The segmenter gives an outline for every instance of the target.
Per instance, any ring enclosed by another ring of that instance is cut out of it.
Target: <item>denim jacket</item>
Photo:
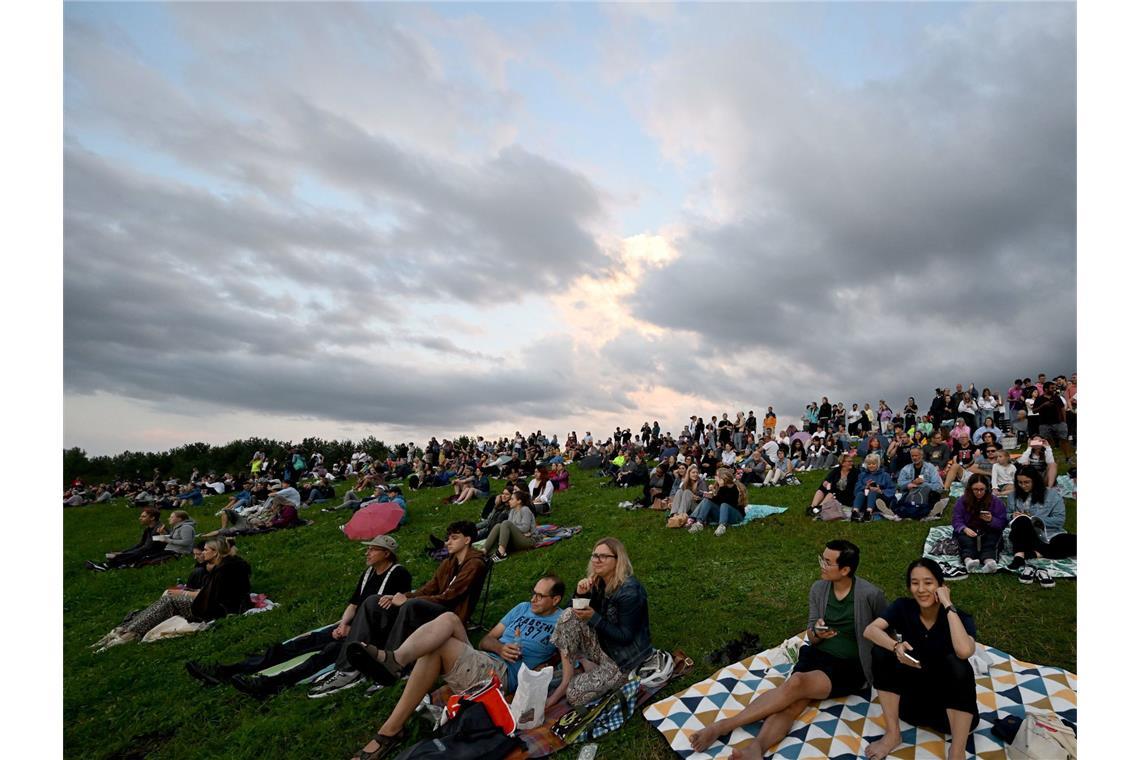
[[[652,652],[646,591],[640,582],[632,575],[611,595],[607,597],[601,584],[590,593],[590,605],[597,614],[590,618],[589,625],[594,628],[601,647],[625,674],[639,666]]]

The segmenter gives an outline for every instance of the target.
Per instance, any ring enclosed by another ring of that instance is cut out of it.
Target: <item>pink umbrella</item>
[[[370,540],[375,537],[395,530],[404,515],[404,510],[399,504],[391,502],[385,502],[366,506],[358,510],[343,528],[345,535],[350,539],[363,541]]]
[[[811,434],[802,431],[798,432],[791,436],[791,440],[802,440],[805,446],[811,441]]]

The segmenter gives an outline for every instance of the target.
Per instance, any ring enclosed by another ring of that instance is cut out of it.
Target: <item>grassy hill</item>
[[[143,645],[129,644],[95,655],[87,646],[120,622],[127,611],[146,606],[191,569],[190,559],[139,570],[93,573],[84,569],[84,561],[133,544],[138,536],[137,510],[121,502],[64,510],[64,716],[67,758],[346,757],[364,744],[397,699],[399,686],[367,699],[360,688],[319,700],[308,700],[305,688],[296,688],[260,703],[228,687],[203,688],[183,671],[184,660],[232,661],[338,617],[363,565],[363,549],[337,530],[349,514],[306,511],[314,526],[238,540],[241,553],[253,567],[253,590],[268,594],[281,608],[264,614],[218,621],[211,630],[184,638]],[[673,691],[708,676],[715,668],[703,662],[704,655],[744,631],[756,632],[765,648],[806,627],[808,586],[818,577],[817,554],[828,539],[849,538],[863,550],[859,574],[882,587],[890,600],[904,593],[904,566],[919,555],[929,524],[877,522],[871,525],[812,522],[802,514],[823,473],[806,473],[802,487],[751,488],[752,502],[788,507],[789,512],[729,530],[724,537],[665,529],[663,514],[644,510],[629,512],[615,506],[631,492],[601,487],[599,478],[571,467],[572,489],[557,496],[549,522],[584,526],[583,534],[548,548],[516,555],[496,567],[487,618],[491,624],[516,603],[528,598],[534,578],[552,569],[571,584],[583,575],[594,540],[615,535],[629,547],[635,572],[648,590],[653,643],[663,649],[683,648],[698,665]],[[1053,590],[1019,584],[1012,574],[972,577],[952,585],[954,603],[974,614],[981,640],[1023,659],[1076,670],[1076,582],[1061,580]],[[411,521],[396,534],[403,561],[419,585],[435,567],[421,552],[429,532],[440,536],[451,519],[475,519],[483,504],[440,505],[449,488],[409,494]],[[600,742],[600,758],[671,758],[671,750],[643,719],[638,717]],[[214,496],[190,512],[203,532],[219,525],[214,513],[225,500]],[[1076,503],[1069,501],[1068,529],[1076,532]],[[427,724],[412,720],[413,737],[426,736]]]

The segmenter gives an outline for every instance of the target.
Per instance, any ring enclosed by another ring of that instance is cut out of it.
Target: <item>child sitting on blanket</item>
[[[734,752],[733,757],[759,759],[771,747],[782,741],[797,718],[813,701],[842,697],[862,690],[871,677],[872,643],[860,635],[886,608],[885,596],[879,588],[854,574],[859,562],[859,548],[847,540],[834,540],[827,543],[819,559],[821,579],[813,585],[809,594],[809,646],[802,647],[792,674],[779,686],[762,694],[736,715],[703,728],[689,736],[693,751],[705,751],[716,739],[750,723],[763,721],[759,735],[741,752]]]

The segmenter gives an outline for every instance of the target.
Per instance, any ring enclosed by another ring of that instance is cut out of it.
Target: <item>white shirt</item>
[[[999,490],[1005,486],[1014,484],[1016,473],[1016,467],[1012,462],[1008,465],[994,464],[992,470],[992,487]]]

